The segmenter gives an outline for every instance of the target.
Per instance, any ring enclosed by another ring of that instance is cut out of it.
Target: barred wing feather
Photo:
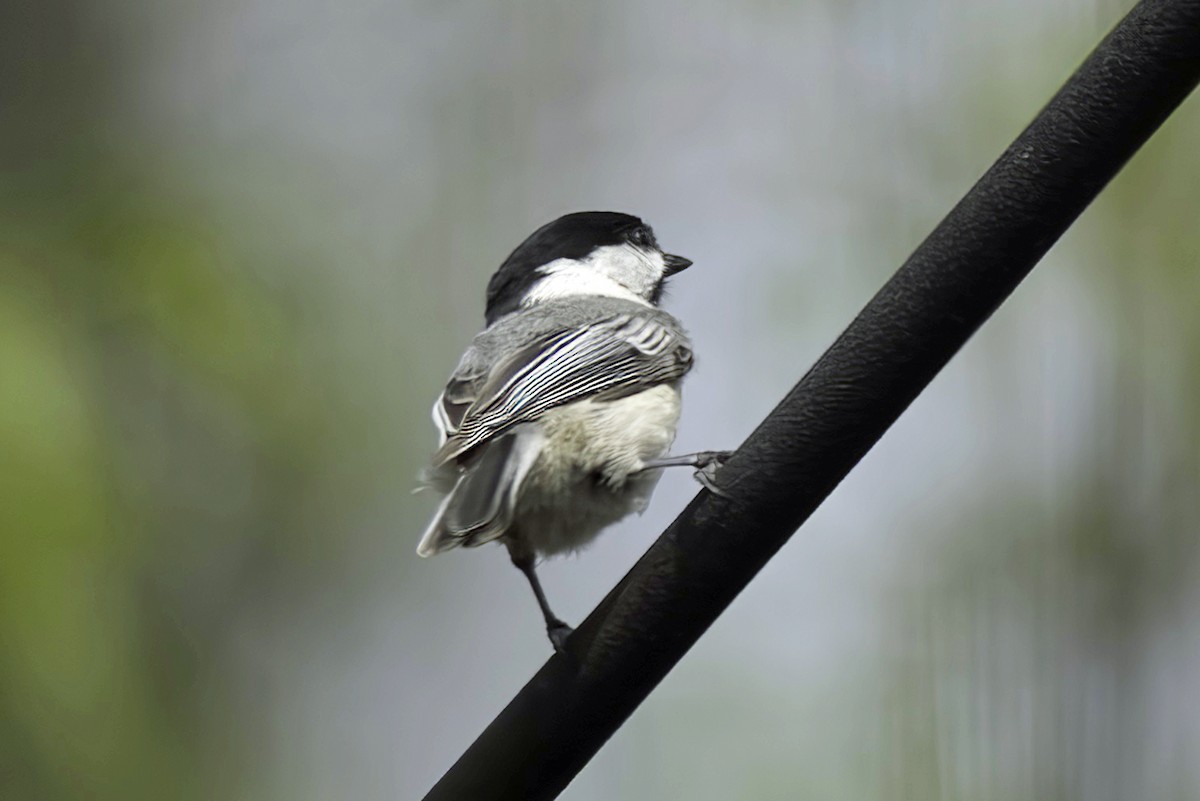
[[[535,420],[549,409],[588,397],[615,398],[682,377],[691,366],[692,354],[685,340],[659,321],[634,314],[622,314],[585,326],[556,332],[537,341],[499,363],[485,375],[454,376],[435,407],[435,418],[446,439],[432,461],[441,466],[463,455],[515,425]]]

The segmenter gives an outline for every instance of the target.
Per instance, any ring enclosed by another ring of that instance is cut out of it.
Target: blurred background
[[[0,791],[2,799],[417,799],[550,654],[528,586],[497,547],[418,560],[413,547],[436,499],[409,493],[435,440],[427,409],[481,319],[486,277],[533,228],[571,209],[615,209],[643,215],[667,248],[696,260],[667,301],[693,332],[699,364],[687,382],[679,451],[737,446],[1132,3],[1097,0],[933,2],[548,3],[233,0],[150,4],[88,0],[9,0],[0,7]],[[1026,282],[564,793],[565,799],[1194,799],[1200,792],[1200,101],[1193,97],[1134,160]],[[579,622],[698,489],[683,470],[664,477],[649,512],[614,529],[582,557],[550,562],[542,572],[556,611]]]

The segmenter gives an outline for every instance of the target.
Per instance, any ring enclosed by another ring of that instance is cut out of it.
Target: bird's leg
[[[637,472],[653,469],[657,469],[676,466],[688,466],[699,469],[704,469],[714,464],[718,466],[732,455],[732,451],[701,451],[693,453],[647,460]]]
[[[554,615],[550,607],[535,570],[535,559],[533,554],[509,545],[509,551],[512,562],[525,576],[530,584],[545,620],[548,636],[556,652],[565,653],[565,643],[573,629]]]
[[[727,497],[726,493],[715,484],[715,474],[727,459],[732,455],[733,451],[702,451],[694,453],[660,458],[646,461],[637,472],[676,466],[686,466],[695,468],[694,475],[698,482],[711,492],[722,497]]]

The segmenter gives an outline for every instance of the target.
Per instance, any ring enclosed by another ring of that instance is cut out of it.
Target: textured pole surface
[[[1143,0],[1107,37],[1037,117],[905,263],[716,476],[728,497],[701,492],[572,636],[567,646],[576,660],[552,657],[426,796],[427,800],[554,799],[717,617],[1017,285],[1121,167],[1189,93],[1200,78],[1200,0]]]

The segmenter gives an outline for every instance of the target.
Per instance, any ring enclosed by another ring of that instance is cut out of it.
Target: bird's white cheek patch
[[[662,278],[665,271],[665,264],[661,253],[643,250],[628,244],[597,248],[587,259],[594,271],[606,276],[641,297],[649,297]]]
[[[522,305],[527,306],[537,303],[560,298],[579,296],[602,296],[618,298],[648,305],[646,300],[618,282],[587,265],[564,259],[549,264],[540,269],[546,275],[535,283],[523,299]]]

